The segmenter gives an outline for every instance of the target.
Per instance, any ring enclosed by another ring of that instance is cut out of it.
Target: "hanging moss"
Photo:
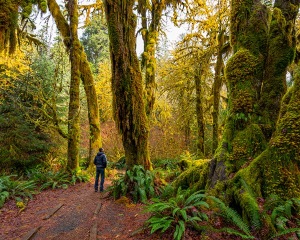
[[[38,6],[40,10],[44,13],[47,11],[47,0],[39,0],[38,2]]]

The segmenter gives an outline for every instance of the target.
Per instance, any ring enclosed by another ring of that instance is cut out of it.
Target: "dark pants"
[[[104,185],[105,173],[105,169],[103,168],[97,168],[96,171],[95,186],[94,184],[95,190],[99,191],[98,190],[99,175],[101,174],[100,189],[100,191],[103,191],[104,190],[103,185]]]

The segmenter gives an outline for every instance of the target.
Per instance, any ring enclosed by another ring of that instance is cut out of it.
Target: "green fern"
[[[75,182],[88,182],[90,179],[90,175],[87,173],[82,171],[78,172],[77,171],[73,171],[72,174],[70,183],[74,185],[77,183]]]
[[[284,200],[281,199],[278,195],[272,194],[266,199],[266,200],[264,204],[264,211],[266,212],[270,210],[272,210],[276,207],[280,205],[283,205],[284,204]]]
[[[271,211],[271,217],[270,215],[271,223],[277,233],[270,239],[274,238],[291,233],[297,233],[297,235],[300,235],[300,228],[289,228],[288,222],[293,222],[300,226],[299,221],[300,223],[299,214],[300,204],[300,200],[296,198],[294,198],[286,200],[281,199],[279,196],[275,195],[271,195],[266,201],[264,208],[265,213],[267,213]]]
[[[216,203],[218,207],[228,220],[229,220],[233,223],[248,236],[250,237],[251,235],[248,225],[247,225],[236,211],[231,208],[227,206],[219,199],[213,196],[208,196],[207,198],[211,199],[212,201]]]
[[[114,198],[116,199],[122,196],[130,195],[133,201],[136,202],[140,201],[144,203],[148,200],[147,199],[152,197],[155,195],[154,186],[154,176],[152,172],[144,169],[142,165],[135,165],[131,170],[127,170],[125,174],[119,175],[119,178],[113,181],[113,185],[109,189],[113,194]]]
[[[64,188],[65,185],[70,183],[70,179],[68,174],[64,172],[60,171],[57,172],[49,171],[45,173],[45,178],[41,179],[43,180],[39,182],[42,183],[41,187],[39,187],[43,190],[51,187],[52,189],[59,188]]]
[[[223,228],[219,229],[219,232],[224,232],[234,235],[241,237],[243,239],[255,239],[255,237],[243,234],[236,230],[231,228]]]
[[[15,180],[16,175],[11,175],[9,176],[4,176],[0,177],[0,207],[2,207],[6,200],[10,198],[14,198],[15,199],[19,197],[20,198],[32,198],[32,194],[36,194],[36,185],[34,181],[27,181],[21,180],[21,178]]]
[[[4,205],[5,201],[9,198],[10,194],[9,196],[9,192],[5,191],[2,191],[1,189],[0,196],[0,208]]]
[[[147,222],[151,225],[151,234],[155,232],[156,231],[161,229],[161,232],[164,232],[170,227],[173,220],[171,217],[167,216],[165,217],[154,217],[150,218]]]
[[[181,239],[185,231],[187,225],[196,226],[198,222],[203,221],[207,221],[208,217],[205,213],[200,210],[203,208],[209,208],[209,205],[204,201],[205,195],[200,192],[191,193],[190,190],[182,190],[179,188],[177,192],[176,196],[172,197],[167,200],[163,200],[155,198],[152,199],[152,204],[148,204],[145,210],[148,212],[152,213],[152,215],[146,222],[152,233],[158,230],[164,231],[169,228],[173,228],[174,232],[173,239]]]
[[[275,238],[277,239],[278,237],[286,235],[286,234],[297,233],[297,235],[300,235],[300,228],[288,228],[290,229],[285,229],[285,230],[280,232],[280,233],[277,234],[272,236],[270,239],[275,239]]]
[[[259,211],[259,207],[257,202],[256,199],[253,189],[248,185],[244,179],[240,178],[240,182],[245,191],[241,194],[240,193],[239,198],[241,198],[241,202],[243,209],[245,209],[246,212],[250,219],[251,223],[251,224],[255,229],[259,229],[261,226],[261,221],[260,217],[261,215]]]

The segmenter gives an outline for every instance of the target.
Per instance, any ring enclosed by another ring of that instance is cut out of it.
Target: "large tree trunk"
[[[235,53],[228,62],[225,71],[227,83],[229,103],[228,104],[229,109],[224,131],[221,142],[210,165],[209,182],[209,187],[213,188],[219,181],[223,181],[228,178],[231,174],[236,172],[246,163],[251,161],[253,157],[258,156],[264,148],[264,136],[259,126],[256,124],[258,119],[256,110],[258,91],[257,85],[263,80],[265,50],[267,42],[267,33],[268,29],[267,22],[267,9],[261,4],[259,0],[247,1],[239,1],[233,0],[231,6],[231,43]],[[247,13],[242,9],[250,9]]]
[[[207,186],[218,195],[225,198],[234,205],[238,205],[253,224],[259,224],[259,207],[256,201],[257,197],[267,197],[274,193],[285,199],[300,196],[300,192],[298,188],[300,181],[298,177],[300,166],[300,147],[296,143],[300,140],[299,125],[299,116],[300,112],[299,101],[299,75],[297,76],[293,87],[285,96],[281,105],[281,112],[275,132],[272,131],[279,114],[280,101],[284,91],[284,82],[287,68],[293,59],[292,54],[295,50],[295,36],[294,25],[299,6],[299,1],[276,1],[269,34],[267,24],[267,13],[265,7],[261,5],[260,0],[242,1],[232,0],[232,42],[236,53],[228,62],[226,68],[226,74],[229,90],[229,113],[222,141],[209,167],[208,182]],[[270,101],[263,104],[263,111],[259,108],[261,101]],[[250,9],[250,14],[243,15],[245,9]],[[263,91],[267,91],[272,94],[267,98],[267,94]],[[269,143],[265,147],[265,141],[270,139]],[[266,127],[266,123],[270,123],[270,127]],[[266,48],[268,42],[270,47]]]
[[[286,91],[286,77],[287,67],[293,60],[295,56],[295,49],[296,41],[294,24],[298,11],[299,0],[292,0],[288,1],[284,0],[276,0],[274,4],[274,9],[270,25],[269,40],[269,50],[265,66],[265,75],[263,81],[261,97],[260,102],[260,106],[263,118],[263,123],[267,124],[266,133],[268,130],[268,137],[271,137],[271,133],[274,131],[278,117],[282,97]]]
[[[78,51],[76,51],[80,46],[78,39],[77,31],[78,21],[77,4],[77,0],[70,0],[68,4],[68,11],[70,18],[70,52],[71,70],[70,93],[69,111],[68,122],[68,159],[67,166],[69,170],[76,170],[79,166],[79,148],[80,126],[79,118],[80,114],[80,97],[79,93],[80,79],[80,73],[79,69],[80,61],[80,56],[78,55]]]
[[[235,53],[228,62],[225,71],[229,94],[229,112],[222,140],[212,160],[209,164],[196,168],[197,179],[193,170],[183,174],[176,183],[176,187],[184,185],[187,180],[199,179],[195,184],[196,189],[206,187],[210,194],[213,194],[224,199],[233,206],[237,207],[250,222],[254,226],[258,227],[261,223],[260,214],[260,208],[257,202],[257,197],[266,198],[272,194],[276,194],[285,199],[300,196],[299,186],[300,182],[300,147],[298,143],[300,139],[300,73],[296,74],[294,85],[286,94],[281,103],[280,115],[278,102],[284,92],[283,81],[289,64],[292,60],[292,54],[295,50],[295,35],[294,26],[299,7],[299,0],[276,0],[271,24],[269,29],[267,9],[261,4],[260,0],[232,0],[231,8],[231,43]],[[263,99],[270,101],[274,99],[274,104],[260,104]],[[272,132],[272,122],[277,120],[276,131]],[[263,91],[272,91],[271,99],[267,99],[267,94]],[[263,111],[258,107],[263,105]],[[269,123],[270,127],[265,126]]]
[[[276,1],[275,6],[279,7],[274,9],[270,30],[270,34],[268,36],[268,17],[266,8],[262,5],[259,0],[247,1],[242,2],[233,0],[232,5],[231,21],[232,43],[235,50],[235,53],[226,66],[226,78],[228,82],[229,94],[229,113],[222,141],[214,158],[210,166],[209,186],[213,188],[219,180],[225,180],[233,173],[237,172],[245,164],[249,164],[253,158],[257,157],[261,153],[264,148],[265,139],[269,139],[272,132],[266,130],[265,118],[269,120],[269,122],[276,121],[279,113],[279,107],[276,99],[280,99],[284,91],[283,84],[288,66],[292,60],[291,52],[295,52],[295,36],[294,25],[299,5],[299,0],[297,5],[292,5],[292,1]],[[273,101],[275,104],[264,104],[264,111],[258,108],[260,100],[259,96],[265,99],[267,94],[264,91],[270,92],[274,87],[276,90],[277,95],[271,94],[269,102]],[[251,9],[250,14],[246,14],[242,9]],[[270,70],[271,69],[276,69],[276,74]],[[270,75],[274,76],[271,83]],[[266,48],[268,42],[270,42],[269,48]],[[265,69],[271,71],[271,74],[265,71]],[[277,105],[277,111],[273,110]],[[259,124],[262,118],[263,124]]]
[[[80,62],[79,69],[81,74],[80,76],[83,83],[87,99],[88,115],[90,127],[90,139],[89,158],[89,162],[90,166],[93,166],[93,159],[97,152],[99,147],[101,147],[102,143],[101,139],[100,128],[99,111],[97,97],[94,82],[93,76],[85,53],[83,48],[80,45],[72,51],[77,51],[76,54],[79,58]],[[58,29],[63,38],[66,47],[69,52],[70,50],[70,32],[69,25],[60,10],[59,6],[55,0],[47,0],[48,7],[56,23]],[[77,37],[78,43],[79,41]]]
[[[112,82],[114,111],[114,115],[117,126],[122,136],[123,145],[125,150],[126,163],[130,169],[137,164],[142,165],[147,169],[152,169],[151,165],[148,146],[148,138],[149,134],[148,123],[143,100],[143,96],[142,77],[139,66],[139,62],[136,54],[135,47],[136,41],[135,37],[136,17],[133,13],[134,0],[123,1],[113,0],[107,0],[105,3],[106,15],[108,26],[110,42],[110,48],[112,67]]]

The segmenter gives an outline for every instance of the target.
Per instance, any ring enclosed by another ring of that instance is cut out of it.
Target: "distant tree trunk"
[[[190,149],[191,137],[191,122],[192,124],[191,118],[191,114],[194,114],[195,110],[194,108],[192,111],[193,113],[189,110],[193,108],[191,108],[192,97],[192,93],[194,89],[192,85],[193,84],[192,77],[189,73],[189,72],[185,74],[186,79],[186,83],[180,91],[179,94],[180,98],[179,99],[179,106],[180,106],[178,114],[178,118],[181,119],[180,124],[180,129],[183,131],[184,135],[184,141],[186,149]]]
[[[218,35],[218,44],[217,55],[217,59],[215,67],[215,74],[213,88],[213,100],[214,98],[213,106],[213,110],[212,114],[213,120],[212,143],[212,154],[214,154],[216,149],[217,149],[219,142],[219,123],[218,119],[219,119],[220,98],[220,93],[222,85],[222,79],[221,75],[223,68],[223,63],[222,50],[224,43],[224,31],[220,31]]]
[[[100,123],[99,110],[96,91],[92,74],[89,62],[88,63],[87,57],[81,45],[80,48],[80,65],[81,77],[84,87],[87,99],[88,114],[90,131],[89,148],[89,167],[94,167],[93,160],[99,149],[99,147],[102,147],[102,143]]]
[[[80,44],[78,40],[77,30],[78,26],[77,0],[70,0],[68,3],[68,11],[70,18],[70,51],[71,71],[70,94],[69,110],[68,123],[68,161],[67,166],[69,170],[73,170],[79,168],[79,148],[80,126],[79,120],[80,112],[80,97],[79,99],[80,73],[79,69],[80,61],[80,56],[76,49],[80,48]]]
[[[90,166],[93,166],[93,159],[102,143],[100,131],[100,124],[99,111],[96,91],[95,88],[94,81],[90,66],[83,48],[79,46],[73,51],[77,51],[77,56],[79,56],[80,63],[79,68],[81,74],[80,76],[83,83],[86,95],[87,100],[88,114],[90,129],[90,135],[89,158],[89,162]],[[48,7],[56,23],[58,29],[63,38],[66,47],[70,52],[70,32],[69,25],[61,12],[60,8],[55,0],[47,0]],[[79,41],[77,37],[78,43]]]
[[[198,155],[202,157],[203,156],[205,155],[204,142],[204,118],[202,101],[203,93],[202,94],[201,79],[201,74],[202,70],[200,66],[200,69],[197,69],[194,77],[195,81],[196,95],[196,111],[198,128],[197,129],[197,150],[199,151]]]
[[[135,33],[136,21],[136,17],[133,13],[134,0],[121,1],[115,0],[108,0],[103,2],[105,3],[106,15],[109,33],[112,70],[112,82],[114,111],[114,115],[117,126],[122,136],[123,145],[125,150],[126,163],[130,169],[136,164],[143,165],[147,170],[152,168],[149,155],[148,142],[149,133],[148,124],[143,98],[142,76],[140,71],[139,62],[137,57],[135,48],[136,42]]]

